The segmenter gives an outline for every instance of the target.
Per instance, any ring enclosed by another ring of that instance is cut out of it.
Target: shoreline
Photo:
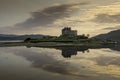
[[[91,43],[77,43],[79,44],[73,43],[66,43],[52,42],[46,42],[34,43],[20,42],[8,42],[4,43],[0,43],[0,47],[13,47],[20,46],[33,47],[84,47],[82,46],[87,47],[92,47],[97,48],[104,47],[102,48],[106,47],[110,47],[115,45],[116,44],[112,44],[104,45],[99,43],[95,44]]]

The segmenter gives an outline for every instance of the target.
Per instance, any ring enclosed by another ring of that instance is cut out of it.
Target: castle
[[[70,27],[66,27],[62,29],[62,36],[67,35],[73,36],[77,36],[77,30],[71,30],[71,28]]]

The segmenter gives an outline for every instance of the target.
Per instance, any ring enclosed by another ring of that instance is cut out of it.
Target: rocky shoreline
[[[95,44],[89,43],[81,43],[77,44],[73,43],[66,43],[52,42],[44,42],[36,43],[32,43],[18,42],[10,42],[8,43],[2,43],[1,42],[0,47],[13,47],[20,46],[33,47],[71,47],[69,46],[74,47],[82,47],[80,46],[88,47],[92,47],[96,48],[99,47],[97,48],[102,47],[104,48],[105,47],[115,46],[111,44],[111,45]]]

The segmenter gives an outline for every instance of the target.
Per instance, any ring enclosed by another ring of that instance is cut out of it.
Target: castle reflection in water
[[[82,46],[76,47],[78,46],[69,46],[65,47],[61,46],[62,47],[58,46],[60,47],[46,47],[48,46],[44,47],[39,47],[42,48],[51,48],[59,50],[61,50],[61,55],[65,58],[70,58],[74,55],[77,55],[78,52],[85,53],[85,52],[89,53],[89,49],[94,49],[107,48],[117,51],[120,51],[120,44],[119,46],[113,45],[112,46],[108,46],[96,47],[92,47]],[[35,47],[36,46],[31,46],[31,47]],[[30,48],[30,47],[26,46],[29,48]]]
[[[61,47],[62,55],[64,58],[71,58],[71,56],[76,55],[77,55],[77,53],[78,51],[84,53],[85,51],[89,52],[89,49],[85,47],[79,47],[81,48],[75,47]]]

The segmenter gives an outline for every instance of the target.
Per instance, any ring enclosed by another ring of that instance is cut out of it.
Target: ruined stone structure
[[[73,36],[77,36],[77,30],[71,30],[71,28],[70,27],[66,27],[62,29],[62,36],[67,35]]]

